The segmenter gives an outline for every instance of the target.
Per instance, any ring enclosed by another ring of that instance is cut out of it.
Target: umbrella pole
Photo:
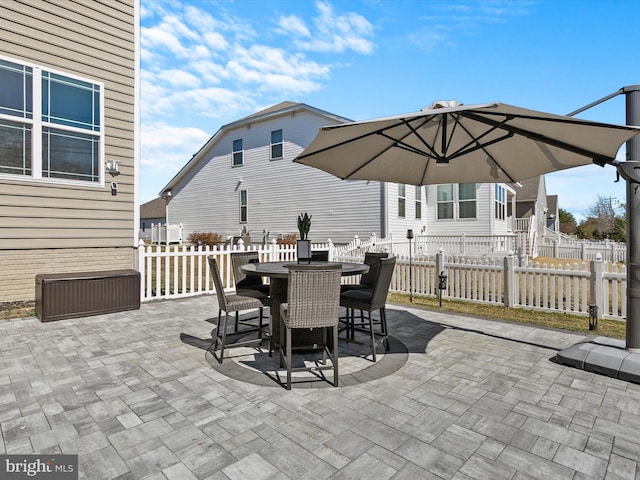
[[[627,179],[626,191],[627,201],[627,264],[628,268],[627,303],[626,348],[631,351],[640,352],[640,185],[631,179]],[[640,85],[623,88],[626,98],[626,124],[631,125],[640,125]],[[626,160],[636,162],[640,160],[640,135],[637,135],[626,143]]]

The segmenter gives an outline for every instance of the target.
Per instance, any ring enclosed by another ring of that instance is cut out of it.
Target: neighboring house
[[[2,221],[0,232],[0,302],[33,300],[35,296],[35,275],[42,273],[61,273],[136,268],[138,213],[136,198],[138,171],[137,129],[138,27],[139,0],[123,0],[106,2],[30,1],[3,0],[0,4],[1,37],[0,42],[0,214]]]
[[[502,184],[478,184],[419,187],[372,181],[343,181],[320,170],[291,162],[311,142],[321,126],[344,123],[350,120],[301,103],[284,102],[221,127],[162,190],[161,195],[169,199],[167,215],[172,223],[182,223],[185,237],[196,231],[207,231],[221,234],[224,238],[237,236],[244,231],[254,238],[263,239],[268,232],[271,239],[280,235],[297,233],[296,220],[298,214],[305,211],[312,215],[310,239],[315,242],[331,240],[335,243],[349,242],[356,235],[367,239],[373,232],[379,237],[406,238],[407,230],[412,228],[414,235],[447,233],[502,234],[511,231],[507,205],[513,203],[509,210],[515,209],[513,188]]]
[[[547,207],[548,209],[547,213],[546,224],[547,228],[555,232],[559,232],[559,218],[558,195],[547,195]]]
[[[517,188],[516,209],[517,226],[515,231],[532,232],[531,237],[535,238],[537,245],[542,245],[549,213],[548,198],[546,191],[546,186],[545,177],[541,175],[520,182],[521,187]]]
[[[139,234],[140,238],[147,239],[151,238],[151,224],[162,224],[166,223],[166,207],[167,203],[165,199],[161,197],[155,199],[145,203],[140,206],[140,225]]]
[[[477,184],[453,184],[431,185],[427,186],[427,234],[432,235],[501,235],[513,233],[513,222],[512,213],[515,208],[516,191],[511,185],[501,184]]]

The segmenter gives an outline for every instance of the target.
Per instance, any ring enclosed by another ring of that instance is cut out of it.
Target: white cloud
[[[149,171],[176,173],[206,141],[210,138],[210,134],[198,128],[192,127],[177,127],[161,122],[157,122],[143,125],[141,132],[141,146],[145,153],[141,161],[142,167]],[[186,151],[191,153],[186,156]]]
[[[281,28],[284,33],[290,33],[296,36],[304,37],[308,37],[311,35],[309,30],[306,26],[303,20],[293,14],[288,16],[284,16],[279,19],[278,24]]]
[[[157,78],[161,79],[174,87],[179,88],[181,87],[186,88],[197,88],[201,86],[201,82],[200,79],[191,73],[183,70],[171,69],[173,70],[165,70],[160,72]]]
[[[373,26],[362,16],[352,12],[341,14],[336,12],[330,3],[326,2],[315,3],[320,15],[313,20],[314,27],[312,31],[308,29],[302,20],[294,16],[280,17],[279,24],[282,32],[288,33],[295,37],[295,45],[302,50],[330,53],[340,53],[350,49],[361,54],[372,54],[376,45],[369,39],[373,36]]]

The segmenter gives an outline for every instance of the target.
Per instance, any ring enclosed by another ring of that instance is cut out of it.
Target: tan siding
[[[110,188],[111,176],[104,174],[104,187],[58,184],[40,180],[0,178],[0,267],[4,270],[0,284],[0,301],[33,298],[34,274],[133,267],[135,226],[134,221],[134,172],[135,37],[134,12],[136,0],[1,0],[0,5],[0,55],[102,83],[104,87],[104,105],[105,159],[121,160],[118,195],[112,197]],[[29,273],[21,273],[24,267]]]
[[[3,273],[0,277],[0,290],[2,294],[0,302],[35,300],[35,275],[42,273],[76,272],[110,270],[136,268],[134,257],[134,250],[130,248],[103,248],[47,249],[45,244],[41,250],[0,250],[0,269]]]
[[[54,248],[116,246],[129,247],[133,244],[134,126],[134,0],[99,2],[92,0],[73,2],[66,0],[5,0],[0,3],[0,54],[48,68],[77,75],[104,83],[105,115],[105,159],[110,158],[121,160],[120,174],[116,179],[119,187],[117,196],[111,196],[111,176],[104,175],[105,187],[64,185],[26,179],[14,180],[0,179],[0,216],[2,223],[0,235],[4,249],[27,249],[45,246]]]

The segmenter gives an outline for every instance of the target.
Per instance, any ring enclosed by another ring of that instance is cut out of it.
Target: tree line
[[[561,232],[571,235],[575,235],[581,239],[605,240],[606,239],[619,242],[625,242],[627,229],[626,214],[626,204],[620,203],[616,199],[609,197],[598,196],[587,212],[587,218],[578,223],[573,215],[569,212],[563,209],[559,208],[559,228]]]

